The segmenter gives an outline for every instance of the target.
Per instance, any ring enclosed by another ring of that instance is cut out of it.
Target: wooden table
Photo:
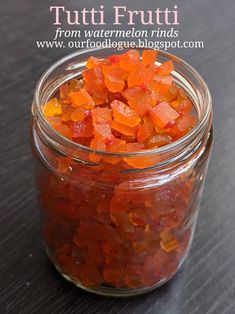
[[[9,0],[0,2],[0,80],[1,155],[0,182],[1,193],[0,230],[0,313],[114,313],[203,314],[207,313],[230,314],[235,313],[235,150],[235,33],[235,0],[218,1],[210,0],[179,0],[180,22],[180,37],[184,40],[205,40],[205,49],[176,49],[172,51],[193,65],[205,78],[212,92],[214,109],[214,146],[194,241],[188,260],[178,275],[166,285],[152,293],[130,299],[117,299],[101,297],[86,293],[64,280],[51,265],[44,252],[39,233],[39,215],[34,181],[29,142],[29,131],[30,109],[34,87],[42,72],[60,57],[70,52],[70,49],[38,49],[35,45],[35,40],[51,39],[53,32],[52,17],[49,13],[49,1],[45,0],[36,1],[28,0]],[[70,7],[79,8],[92,6],[96,2],[90,0],[70,1]],[[145,0],[144,4],[145,8],[151,9],[158,7],[158,1]],[[132,0],[127,2],[129,7],[141,9],[143,4]],[[108,13],[115,1],[106,0],[102,1]],[[167,6],[170,1],[163,1],[161,6]],[[59,4],[64,3],[69,6],[68,2],[61,0]]]

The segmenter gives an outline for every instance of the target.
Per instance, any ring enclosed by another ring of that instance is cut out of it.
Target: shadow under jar
[[[42,232],[47,254],[55,266],[64,277],[83,289],[99,294],[114,296],[132,296],[150,291],[166,282],[179,270],[187,255],[192,241],[210,154],[212,139],[211,121],[212,117],[211,98],[209,91],[204,81],[194,69],[178,58],[165,52],[158,52],[158,64],[170,59],[174,61],[175,69],[172,74],[175,82],[185,91],[194,104],[195,113],[198,117],[198,123],[187,135],[172,143],[155,149],[131,153],[112,153],[96,151],[66,139],[51,128],[42,113],[42,106],[57,92],[60,85],[73,78],[80,78],[87,59],[91,56],[103,58],[115,53],[114,49],[93,49],[80,51],[67,56],[56,63],[42,76],[36,88],[32,109],[31,138],[41,208]],[[141,164],[140,168],[130,167],[132,161]],[[91,153],[97,157],[97,162],[90,162]]]

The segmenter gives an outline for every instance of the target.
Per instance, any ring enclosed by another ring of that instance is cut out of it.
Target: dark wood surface
[[[216,1],[212,0],[179,0],[181,27],[181,38],[187,40],[205,40],[205,49],[199,50],[194,49],[190,50],[182,49],[172,51],[193,65],[205,78],[212,92],[214,109],[214,146],[194,241],[186,264],[177,276],[163,287],[149,294],[130,299],[117,299],[100,297],[86,293],[67,282],[55,271],[45,255],[40,238],[38,209],[28,136],[31,103],[33,91],[37,81],[44,70],[59,58],[70,52],[68,49],[48,49],[40,50],[35,47],[35,40],[51,39],[53,32],[52,19],[49,13],[49,0],[34,1],[30,0],[1,0],[0,5],[0,117],[1,124],[0,177],[1,198],[0,225],[0,313],[116,313],[203,314],[208,313],[217,314],[235,314],[235,156],[235,31],[235,0]],[[78,8],[93,6],[96,1],[62,1],[58,3],[69,3],[70,7]],[[174,1],[145,1],[145,8],[155,8],[160,4],[166,6]],[[127,2],[129,6],[141,8],[144,3],[132,0]],[[108,12],[115,1],[103,0]]]

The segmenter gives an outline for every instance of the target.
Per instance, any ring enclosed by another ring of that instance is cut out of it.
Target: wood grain
[[[181,24],[181,38],[187,40],[204,40],[206,47],[201,50],[171,50],[191,64],[204,76],[212,92],[214,109],[214,146],[194,241],[188,260],[179,274],[170,282],[161,288],[149,294],[130,299],[117,299],[100,297],[86,293],[65,281],[54,269],[45,255],[40,238],[38,208],[31,161],[28,134],[32,96],[38,78],[47,67],[59,58],[70,52],[68,49],[49,49],[40,50],[35,47],[35,40],[51,39],[53,33],[52,22],[48,8],[51,2],[46,0],[35,1],[29,0],[9,0],[0,2],[0,31],[1,35],[0,48],[0,124],[1,128],[0,175],[1,202],[0,223],[0,313],[123,313],[148,314],[152,313],[165,314],[230,314],[235,313],[235,151],[235,109],[234,104],[235,58],[235,0],[218,1],[210,0],[185,0],[179,1]],[[70,1],[61,0],[60,4],[65,3],[72,8],[90,7],[95,4],[92,0]],[[142,8],[142,2],[128,0],[128,6],[134,8]],[[145,7],[151,9],[158,7],[158,2],[145,0]],[[108,12],[116,1],[103,0]],[[167,6],[171,1],[160,2],[162,6]]]

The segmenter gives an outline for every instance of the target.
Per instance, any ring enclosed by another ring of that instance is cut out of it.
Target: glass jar
[[[42,106],[57,92],[60,85],[73,78],[79,78],[85,67],[86,61],[90,56],[102,58],[118,52],[108,48],[79,51],[69,55],[57,62],[44,73],[36,88],[32,109],[31,138],[42,217],[42,232],[47,254],[55,266],[64,277],[83,289],[99,294],[114,296],[132,296],[152,290],[166,282],[179,270],[189,251],[194,232],[211,149],[212,137],[212,112],[211,97],[206,84],[197,72],[189,65],[175,56],[159,51],[157,64],[170,59],[174,61],[175,69],[173,73],[174,80],[187,94],[193,102],[199,122],[187,135],[172,143],[155,149],[131,153],[115,153],[96,151],[66,139],[50,127],[42,113]],[[137,168],[132,167],[132,163],[139,164]]]

